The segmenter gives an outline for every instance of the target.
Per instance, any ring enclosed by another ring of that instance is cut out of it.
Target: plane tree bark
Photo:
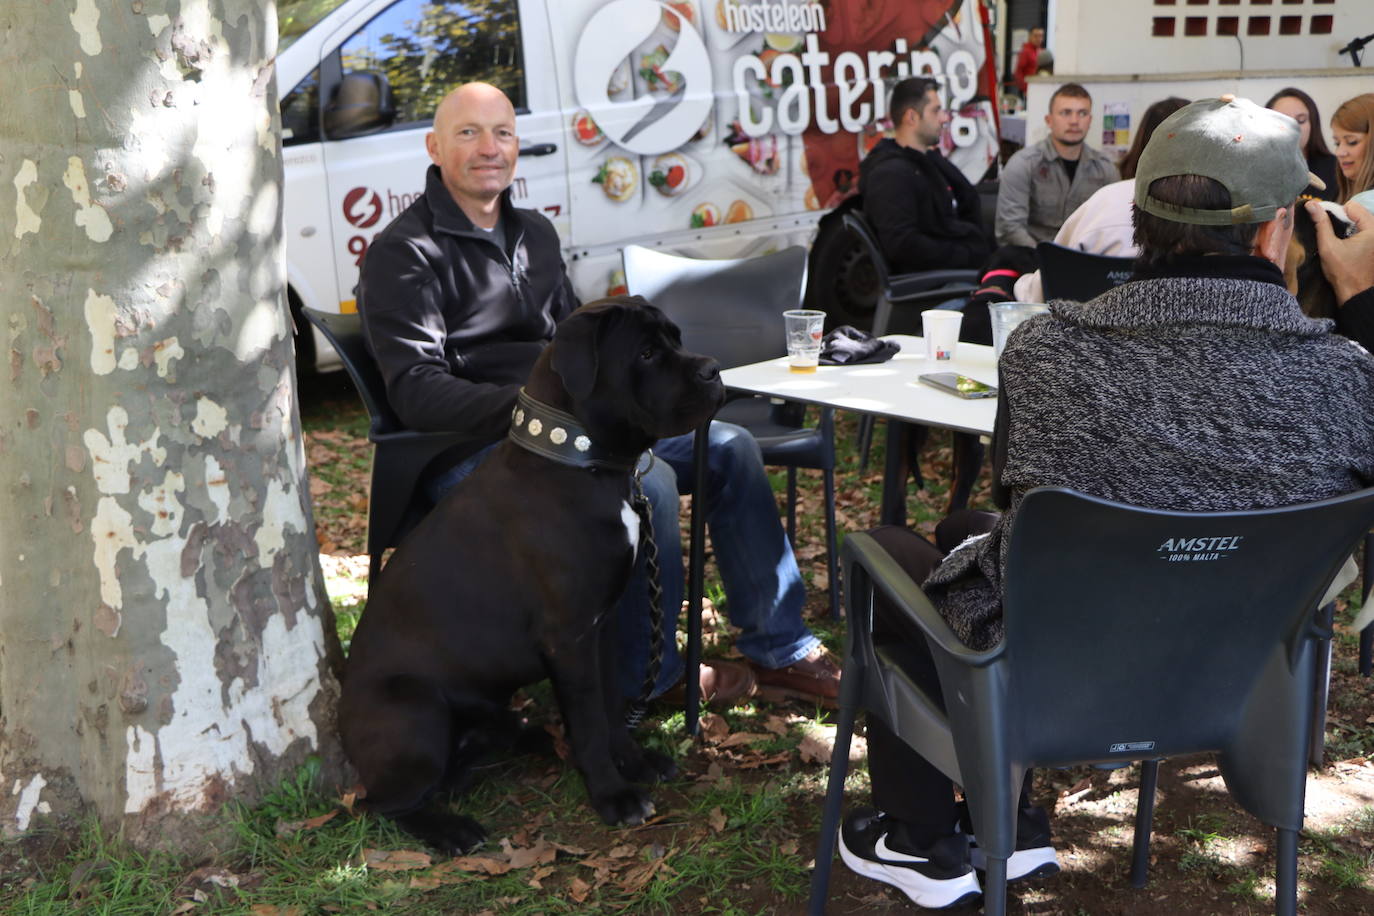
[[[93,814],[145,845],[186,842],[229,797],[253,800],[312,754],[336,775],[340,760],[333,731],[338,649],[318,563],[297,406],[289,320],[285,310],[280,157],[271,62],[277,45],[274,5],[251,0],[53,0],[0,4],[0,60],[9,74],[0,101],[0,303],[8,347],[8,392],[0,401],[0,807],[0,828],[10,835],[28,830],[43,815]]]

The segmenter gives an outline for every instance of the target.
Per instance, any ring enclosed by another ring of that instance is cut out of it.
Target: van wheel
[[[302,313],[302,304],[294,291],[288,287],[289,317],[292,323],[296,371],[298,377],[313,374],[316,367],[315,343],[311,326]]]
[[[827,311],[826,329],[845,324],[865,330],[870,329],[878,296],[878,278],[870,259],[860,243],[847,232],[839,220],[825,220],[811,250],[810,275],[807,292],[807,307]]]

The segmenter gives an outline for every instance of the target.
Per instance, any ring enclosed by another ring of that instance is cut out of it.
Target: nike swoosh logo
[[[923,857],[904,853],[890,849],[886,843],[885,834],[876,841],[874,852],[879,858],[887,861],[917,863],[928,863],[930,859]]]

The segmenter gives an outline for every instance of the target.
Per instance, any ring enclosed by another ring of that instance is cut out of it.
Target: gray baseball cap
[[[1294,119],[1249,101],[1228,95],[1191,103],[1165,119],[1155,131],[1138,161],[1134,201],[1137,208],[1166,220],[1201,225],[1227,225],[1270,221],[1279,207],[1290,207],[1309,184],[1321,190],[1326,185],[1310,172],[1300,147],[1300,128]],[[1205,210],[1166,203],[1148,195],[1153,180],[1179,175],[1199,175],[1216,180],[1229,190],[1233,207],[1223,210]]]

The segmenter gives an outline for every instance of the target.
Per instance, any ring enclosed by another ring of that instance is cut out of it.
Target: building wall
[[[1058,74],[1158,74],[1221,70],[1256,70],[1352,68],[1351,56],[1337,53],[1353,38],[1374,32],[1374,0],[1051,0],[1051,44]],[[1366,73],[1374,66],[1374,47],[1371,43]]]

